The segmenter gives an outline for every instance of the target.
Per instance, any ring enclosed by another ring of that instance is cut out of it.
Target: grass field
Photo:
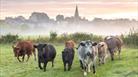
[[[55,61],[55,67],[53,68],[51,67],[51,63],[48,63],[47,70],[48,71],[44,72],[38,68],[38,65],[36,60],[35,62],[33,57],[30,58],[28,62],[19,63],[15,57],[14,57],[11,45],[4,44],[0,44],[0,77],[83,77],[83,74],[80,68],[78,59],[77,54],[76,52],[75,55],[75,59],[73,63],[73,65],[71,71],[64,72],[63,69],[63,65],[61,57],[61,51],[63,50],[63,46],[61,45],[56,45],[57,55]],[[95,75],[92,72],[88,74],[88,77],[138,77],[138,49],[128,48],[123,48],[122,51],[121,56],[121,60],[118,59],[118,56],[115,56],[115,61],[111,62],[109,58],[107,62],[105,65],[100,65],[102,66],[97,65],[96,68],[97,71]]]

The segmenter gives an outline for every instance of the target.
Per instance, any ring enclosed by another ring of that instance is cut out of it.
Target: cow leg
[[[28,53],[27,57],[28,55],[26,62],[29,60],[30,56]]]
[[[113,52],[110,48],[109,50],[112,62],[114,59],[114,50]]]
[[[52,67],[54,67],[54,60],[52,60]]]
[[[46,70],[47,62],[44,62],[44,66],[43,67],[45,72]]]
[[[80,66],[83,70],[84,69],[83,66],[82,62],[83,61],[79,60],[80,62]]]
[[[92,65],[88,64],[88,72],[91,72],[90,67]]]
[[[111,55],[111,60],[114,61],[114,52],[112,52]]]
[[[105,62],[105,55],[103,58],[103,65]]]
[[[22,58],[22,62],[24,62],[24,59],[25,55],[23,55]]]
[[[66,62],[64,62],[64,71],[66,71]]]
[[[41,65],[41,63],[38,59],[38,65],[40,69],[43,69]]]
[[[105,56],[103,56],[101,62],[103,65],[105,61]]]
[[[121,49],[120,47],[118,50],[119,59],[122,59],[120,57]]]
[[[93,73],[95,74],[96,73],[95,66],[93,63]]]
[[[88,72],[91,72],[91,67],[92,63],[91,61],[88,65]]]
[[[84,76],[88,75],[87,74],[87,73],[86,70],[87,72],[87,67],[85,66],[83,66],[84,70]]]
[[[101,65],[101,56],[99,59],[99,65]]]
[[[100,58],[99,60],[99,66],[100,64]]]
[[[19,56],[17,56],[18,61],[21,62],[21,59],[20,61]]]
[[[68,63],[68,70],[69,72],[71,68],[71,64],[69,63]]]
[[[68,63],[68,71],[70,71],[72,65],[72,61]]]

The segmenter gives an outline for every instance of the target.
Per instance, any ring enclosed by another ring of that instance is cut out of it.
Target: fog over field
[[[52,31],[57,32],[55,33],[62,34],[67,33],[67,34],[79,32],[92,33],[98,35],[113,35],[128,34],[130,30],[134,30],[138,31],[138,4],[137,0],[84,0],[34,0],[1,0],[0,26],[0,34],[3,35],[10,33],[12,34],[25,35],[47,35]]]
[[[131,19],[131,20],[127,18],[111,19],[96,18],[96,16],[93,20],[89,20],[84,17],[79,16],[79,13],[77,5],[76,7],[74,16],[66,17],[64,15],[60,15],[60,14],[55,17],[57,19],[53,19],[48,16],[47,13],[41,12],[33,12],[29,18],[27,20],[26,18],[22,16],[12,17],[7,17],[3,20],[0,20],[0,33],[3,35],[10,33],[10,34],[27,35],[48,35],[51,31],[55,32],[59,34],[63,34],[65,33],[67,34],[74,33],[78,32],[91,33],[98,35],[115,35],[128,34],[130,30],[130,29],[135,30],[137,30],[138,28],[138,21],[135,19]]]
[[[120,23],[113,21],[115,22],[111,22],[108,21],[104,22],[97,23],[93,22],[89,23],[73,24],[62,23],[56,24],[48,24],[44,23],[38,24],[32,24],[18,25],[2,24],[0,30],[2,35],[3,34],[7,34],[9,33],[13,34],[26,35],[48,35],[49,33],[49,32],[53,31],[59,33],[57,34],[69,33],[67,34],[72,33],[79,32],[92,33],[98,35],[113,35],[128,34],[130,30],[130,29],[134,29],[137,30],[138,28],[138,22],[126,22],[128,23],[124,22],[122,25],[122,22],[118,22]]]

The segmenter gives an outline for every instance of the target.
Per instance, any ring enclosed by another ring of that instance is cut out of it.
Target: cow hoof
[[[43,68],[38,67],[40,68],[41,71]]]
[[[112,58],[111,61],[114,61],[114,58]]]
[[[94,74],[96,74],[95,70],[93,73]]]
[[[87,72],[84,72],[84,76],[87,76]]]
[[[106,63],[101,63],[104,64]]]

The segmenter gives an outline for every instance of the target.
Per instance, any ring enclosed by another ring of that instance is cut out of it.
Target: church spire
[[[74,17],[75,19],[79,19],[79,17],[78,6],[76,4],[76,7]]]

